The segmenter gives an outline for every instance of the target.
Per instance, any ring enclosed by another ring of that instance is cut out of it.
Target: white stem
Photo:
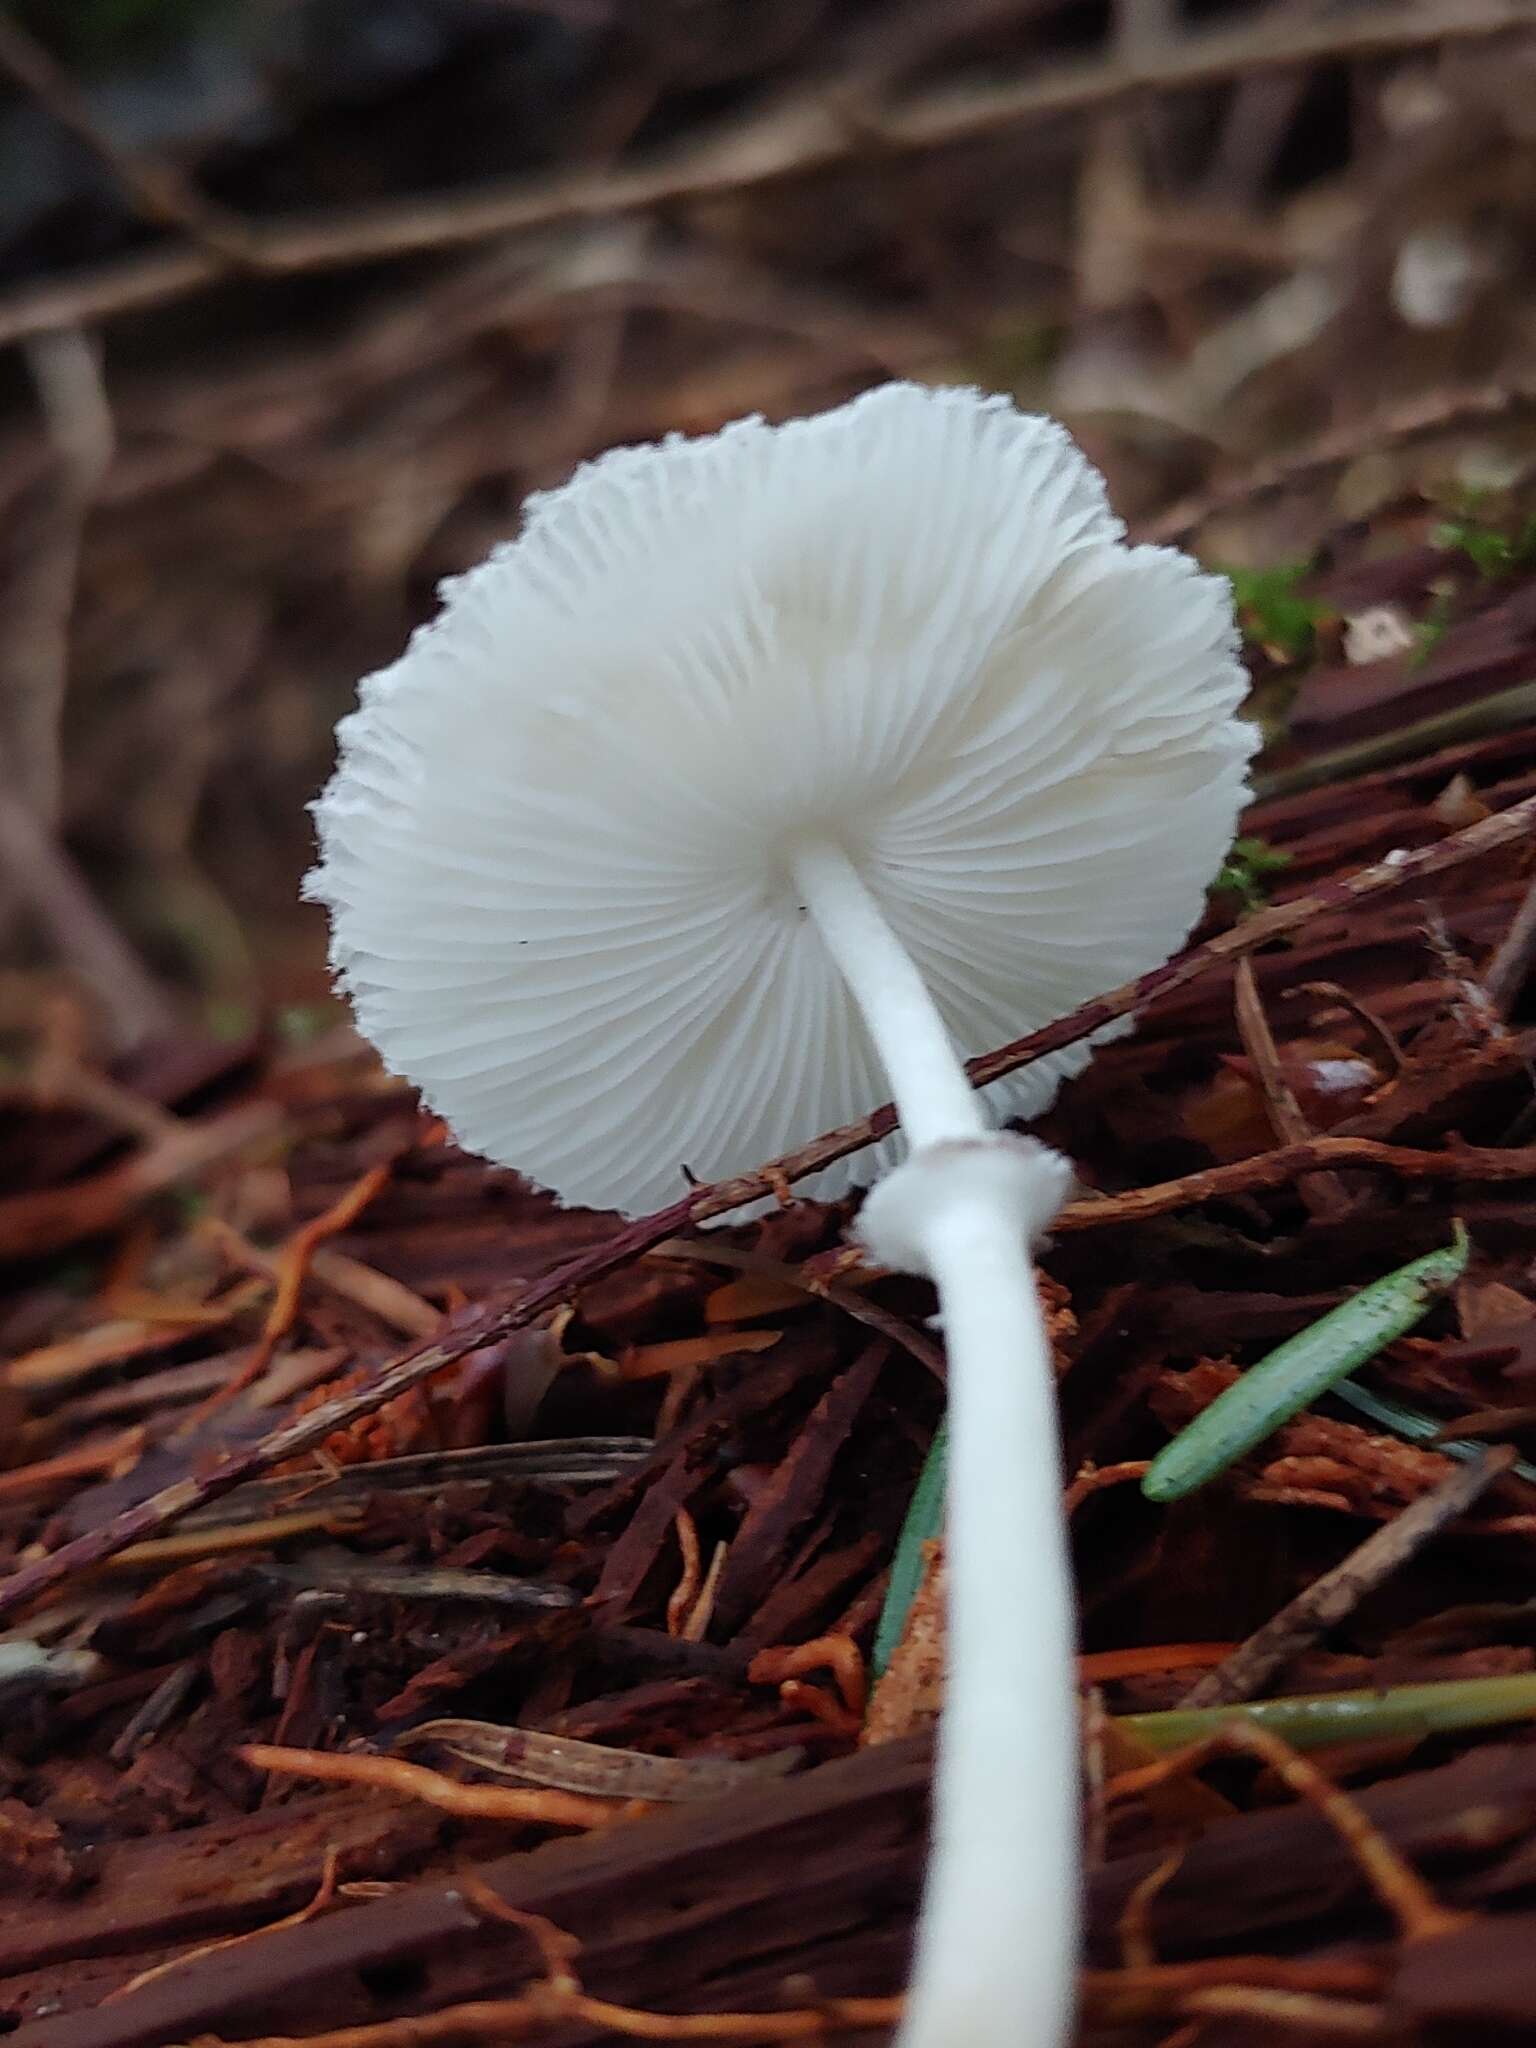
[[[946,1535],[949,1680],[940,1730],[934,1806],[934,1840],[909,1999],[897,2048],[1052,2048],[1069,2037],[1079,1944],[1079,1738],[1075,1686],[1075,1633],[1050,1348],[1030,1268],[1012,1219],[958,1200],[932,1220],[928,1247],[942,1306],[949,1375],[950,1475]]]
[[[906,949],[893,932],[844,851],[824,841],[806,846],[795,857],[794,875],[801,897],[849,986],[885,1066],[900,1119],[913,1148],[946,1139],[980,1134],[987,1126],[982,1110],[931,996]]]
[[[949,1674],[935,1786],[934,1839],[912,1983],[896,2048],[1058,2048],[1070,2029],[1078,1947],[1078,1732],[1074,1679],[1075,1630],[1064,1524],[1050,1348],[1018,1217],[964,1172],[921,1222],[925,1265],[938,1285],[950,1372],[950,1481],[947,1511]],[[895,1102],[913,1149],[986,1131],[980,1107],[928,990],[845,854],[820,844],[801,853],[794,866],[800,893],[851,989],[886,1066]]]

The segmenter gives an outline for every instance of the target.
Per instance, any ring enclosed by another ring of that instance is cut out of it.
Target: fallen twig
[[[587,1829],[607,1825],[625,1810],[620,1804],[553,1789],[467,1785],[401,1759],[375,1755],[311,1751],[253,1743],[237,1750],[240,1758],[253,1769],[320,1782],[368,1786],[416,1799],[462,1818],[517,1824]]]
[[[1328,475],[1372,454],[1431,434],[1464,430],[1500,418],[1536,400],[1536,390],[1515,381],[1441,390],[1333,430],[1298,453],[1290,453],[1273,462],[1247,466],[1242,476],[1173,503],[1137,527],[1138,538],[1162,542],[1184,542],[1210,519]]]
[[[72,76],[15,19],[0,15],[0,66],[52,116],[108,169],[137,211],[153,222],[181,230],[203,246],[220,265],[251,265],[259,263],[259,252],[243,225],[197,192],[174,167],[123,149],[98,121]]]
[[[1529,887],[1509,927],[1483,972],[1482,980],[1490,1004],[1499,1016],[1507,1019],[1529,976],[1536,953],[1536,880]]]
[[[1337,1832],[1353,1856],[1367,1882],[1397,1922],[1403,1939],[1410,1941],[1443,1934],[1463,1924],[1466,1917],[1441,1906],[1423,1880],[1353,1798],[1333,1783],[1322,1770],[1269,1730],[1249,1720],[1234,1718],[1201,1743],[1147,1766],[1120,1774],[1109,1782],[1105,1792],[1111,1802],[1138,1795],[1198,1769],[1217,1755],[1248,1754],[1269,1767],[1296,1796],[1314,1806]]]
[[[945,1374],[943,1348],[903,1319],[865,1297],[857,1288],[747,1248],[682,1240],[671,1244],[664,1242],[648,1254],[682,1262],[721,1266],[782,1283],[787,1288],[814,1300],[823,1300],[897,1345],[942,1381]]]
[[[1455,1145],[1434,1151],[1399,1146],[1368,1138],[1339,1135],[1318,1138],[1138,1189],[1068,1205],[1052,1223],[1053,1232],[1069,1233],[1144,1220],[1214,1200],[1281,1188],[1318,1169],[1351,1166],[1378,1168],[1401,1178],[1501,1182],[1536,1178],[1536,1145],[1504,1149]]]
[[[148,1200],[258,1140],[275,1135],[283,1125],[283,1112],[278,1104],[260,1101],[242,1105],[200,1123],[190,1122],[122,1164],[79,1182],[0,1198],[0,1260],[42,1256],[89,1237],[115,1229]]]
[[[1515,1462],[1515,1452],[1505,1446],[1490,1450],[1476,1466],[1453,1472],[1444,1482],[1373,1533],[1356,1550],[1300,1593],[1188,1692],[1180,1706],[1203,1709],[1252,1699],[1281,1668],[1354,1610],[1371,1593],[1455,1521]]]
[[[317,1250],[331,1237],[343,1233],[390,1181],[393,1171],[392,1162],[380,1162],[370,1167],[336,1202],[296,1230],[277,1256],[276,1267],[277,1288],[259,1337],[243,1367],[189,1419],[188,1428],[201,1424],[209,1414],[246,1389],[266,1371],[278,1343],[290,1332],[298,1316],[304,1283]]]
[[[1283,1144],[1305,1143],[1314,1134],[1285,1075],[1278,1048],[1261,999],[1251,955],[1245,955],[1237,964],[1234,980],[1234,1007],[1240,1037],[1257,1081],[1275,1137]],[[1349,1199],[1335,1173],[1326,1172],[1298,1178],[1298,1191],[1311,1212],[1320,1219],[1347,1209]]]
[[[796,1645],[767,1647],[757,1653],[747,1669],[748,1682],[777,1685],[815,1670],[829,1670],[835,1679],[843,1704],[852,1715],[862,1718],[867,1702],[867,1680],[863,1657],[850,1637],[833,1635]]]
[[[661,2014],[610,2003],[557,1984],[542,1984],[517,1998],[463,2003],[431,2014],[340,2029],[305,2037],[271,2036],[244,2041],[240,2048],[430,2048],[437,2042],[483,2041],[497,2043],[526,2038],[537,2028],[580,2019],[626,2038],[670,2042],[689,2040],[769,2044],[825,2039],[837,2034],[895,2025],[902,2003],[897,1997],[828,2000],[817,2007],[766,2013]]]

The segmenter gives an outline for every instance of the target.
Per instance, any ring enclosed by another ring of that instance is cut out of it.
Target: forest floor
[[[13,1907],[0,1934],[0,2002],[26,2048],[95,2048],[303,2034],[369,2048],[444,2038],[659,2039],[651,2009],[699,2014],[691,2038],[885,2038],[922,1868],[935,1646],[897,1655],[868,1712],[869,1655],[900,1527],[943,1400],[925,1289],[849,1263],[842,1210],[790,1199],[756,1225],[698,1233],[686,1205],[639,1225],[574,1211],[461,1154],[342,1027],[306,1045],[167,1040],[108,1066],[91,1061],[61,1000],[0,1139],[7,1441],[0,1840]],[[1536,2025],[1536,1470],[1514,1458],[1536,1439],[1536,1301],[1531,672],[1536,626],[1529,501],[1520,483],[1466,515],[1408,489],[1319,533],[1312,567],[1242,582],[1256,703],[1276,733],[1234,858],[1186,961],[1037,1127],[1076,1160],[1084,1185],[1047,1249],[1081,1605],[1089,1852],[1084,2044],[1529,2038]],[[1460,1218],[1472,1261],[1428,1319],[1360,1374],[1376,1416],[1328,1398],[1172,1508],[1142,1498],[1144,1462],[1250,1361],[1407,1260],[1449,1243]],[[1177,1706],[1359,1693],[1232,1756],[1180,1741],[1206,1724],[1130,1720]],[[1201,520],[1272,516],[1267,485]],[[1402,1531],[1387,1561],[1359,1548],[1381,1526]],[[1316,463],[1285,492],[1335,485]]]
[[[1081,2048],[1530,2042],[1536,2029],[1536,1076],[1536,302],[1531,10],[1516,0],[1272,6],[735,4],[353,9],[302,0],[259,48],[227,9],[206,32],[246,100],[219,126],[179,57],[136,89],[172,128],[122,145],[79,37],[43,57],[9,17],[0,26],[0,158],[66,136],[57,190],[0,194],[0,543],[0,939],[25,938],[0,986],[0,2022],[23,2048],[130,2048],[301,2037],[336,2048],[677,2038],[729,2041],[887,2038],[921,1881],[940,1636],[934,1570],[884,1676],[874,1646],[906,1513],[944,1405],[931,1295],[847,1258],[849,1212],[793,1199],[793,1181],[860,1131],[638,1223],[577,1211],[459,1152],[326,1004],[322,921],[296,898],[335,717],[457,571],[514,527],[520,498],[610,442],[823,406],[887,375],[979,382],[1066,418],[1139,536],[1176,541],[1235,577],[1265,747],[1240,840],[1189,953],[1119,1005],[1138,1014],[1038,1124],[1083,1181],[1045,1251],[1082,1625],[1087,1893]],[[1232,1468],[1170,1507],[1143,1497],[1145,1464],[1247,1365],[1455,1233],[1471,1259],[1418,1326]],[[991,1059],[997,1073],[1106,1021],[1100,1005]],[[702,1231],[705,1211],[773,1192],[763,1221]]]

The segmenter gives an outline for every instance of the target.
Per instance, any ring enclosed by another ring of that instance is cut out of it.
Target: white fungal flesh
[[[1065,1530],[1051,1354],[1017,1210],[976,1193],[935,1210],[927,1234],[930,1268],[939,1288],[949,1375],[950,1488],[946,1512],[948,1676],[934,1790],[934,1837],[908,2002],[896,2048],[1055,2048],[1070,2037],[1079,1949],[1079,1747],[1072,1584]],[[1050,1156],[1033,1171],[1048,1176]]]
[[[308,891],[332,911],[334,963],[364,1031],[467,1144],[585,1203],[639,1211],[677,1198],[685,1166],[706,1179],[744,1171],[885,1099],[880,1060],[846,986],[802,910],[792,871],[800,848],[829,841],[846,853],[914,961],[961,1056],[979,1054],[1159,962],[1181,943],[1231,838],[1249,749],[1227,587],[1171,550],[1125,547],[1097,476],[1059,427],[972,392],[894,385],[821,417],[776,428],[746,420],[709,439],[610,453],[531,505],[524,535],[445,589],[445,607],[341,725],[341,767],[316,808],[323,854]],[[1077,1046],[988,1089],[995,1115],[1035,1113],[1089,1053]],[[832,1167],[809,1192],[839,1193],[872,1166],[868,1156]]]
[[[932,1277],[938,1286],[948,1367],[951,1489],[947,1509],[949,1686],[942,1725],[934,1801],[934,1842],[913,1980],[897,2048],[1052,2048],[1067,2037],[1075,1980],[1079,1917],[1077,1728],[1071,1576],[1063,1520],[1051,1349],[1032,1275],[1029,1246],[1064,1201],[1072,1175],[1067,1161],[1034,1140],[989,1132],[923,983],[845,856],[824,845],[797,860],[796,882],[882,1053],[911,1155],[873,1188],[859,1217],[860,1234],[881,1263]]]
[[[952,1380],[950,1676],[937,1787],[935,1852],[902,2048],[1055,2048],[1069,2028],[1078,1912],[1072,1626],[1050,1359],[1026,1245],[1063,1196],[1067,1166],[1043,1147],[992,1134],[958,1061],[1045,1023],[1166,958],[1186,936],[1233,834],[1253,738],[1233,715],[1245,689],[1227,585],[1173,551],[1126,546],[1097,475],[1058,427],[974,392],[892,384],[818,418],[609,454],[530,506],[524,535],[445,589],[445,608],[341,725],[341,765],[317,807],[323,859],[307,886],[332,912],[333,961],[364,1030],[470,1147],[603,1208],[661,1206],[682,1192],[684,1166],[709,1179],[745,1170],[871,1108],[891,1087],[914,1153],[867,1200],[861,1224],[876,1253],[938,1282]],[[987,1090],[992,1115],[1037,1111],[1089,1052],[1077,1046]],[[868,1155],[823,1174],[816,1192],[841,1192]]]

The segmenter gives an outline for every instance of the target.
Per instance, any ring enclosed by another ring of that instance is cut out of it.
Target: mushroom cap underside
[[[1060,427],[973,392],[892,384],[806,422],[741,421],[714,436],[610,453],[529,505],[523,535],[444,589],[444,607],[341,724],[339,768],[316,806],[322,857],[306,888],[331,911],[333,962],[362,1029],[468,1146],[586,1203],[635,1210],[676,1199],[685,1179],[742,1172],[886,1099],[878,1058],[841,977],[796,898],[791,858],[809,838],[842,846],[912,955],[964,1057],[1047,1022],[1170,955],[1187,935],[1236,826],[1254,734],[1235,714],[1245,688],[1227,584],[1173,550],[1127,546],[1095,472]],[[1075,1046],[989,1089],[999,1116],[1036,1112],[1089,1051]],[[809,1184],[828,1196],[870,1170],[866,1154]]]

